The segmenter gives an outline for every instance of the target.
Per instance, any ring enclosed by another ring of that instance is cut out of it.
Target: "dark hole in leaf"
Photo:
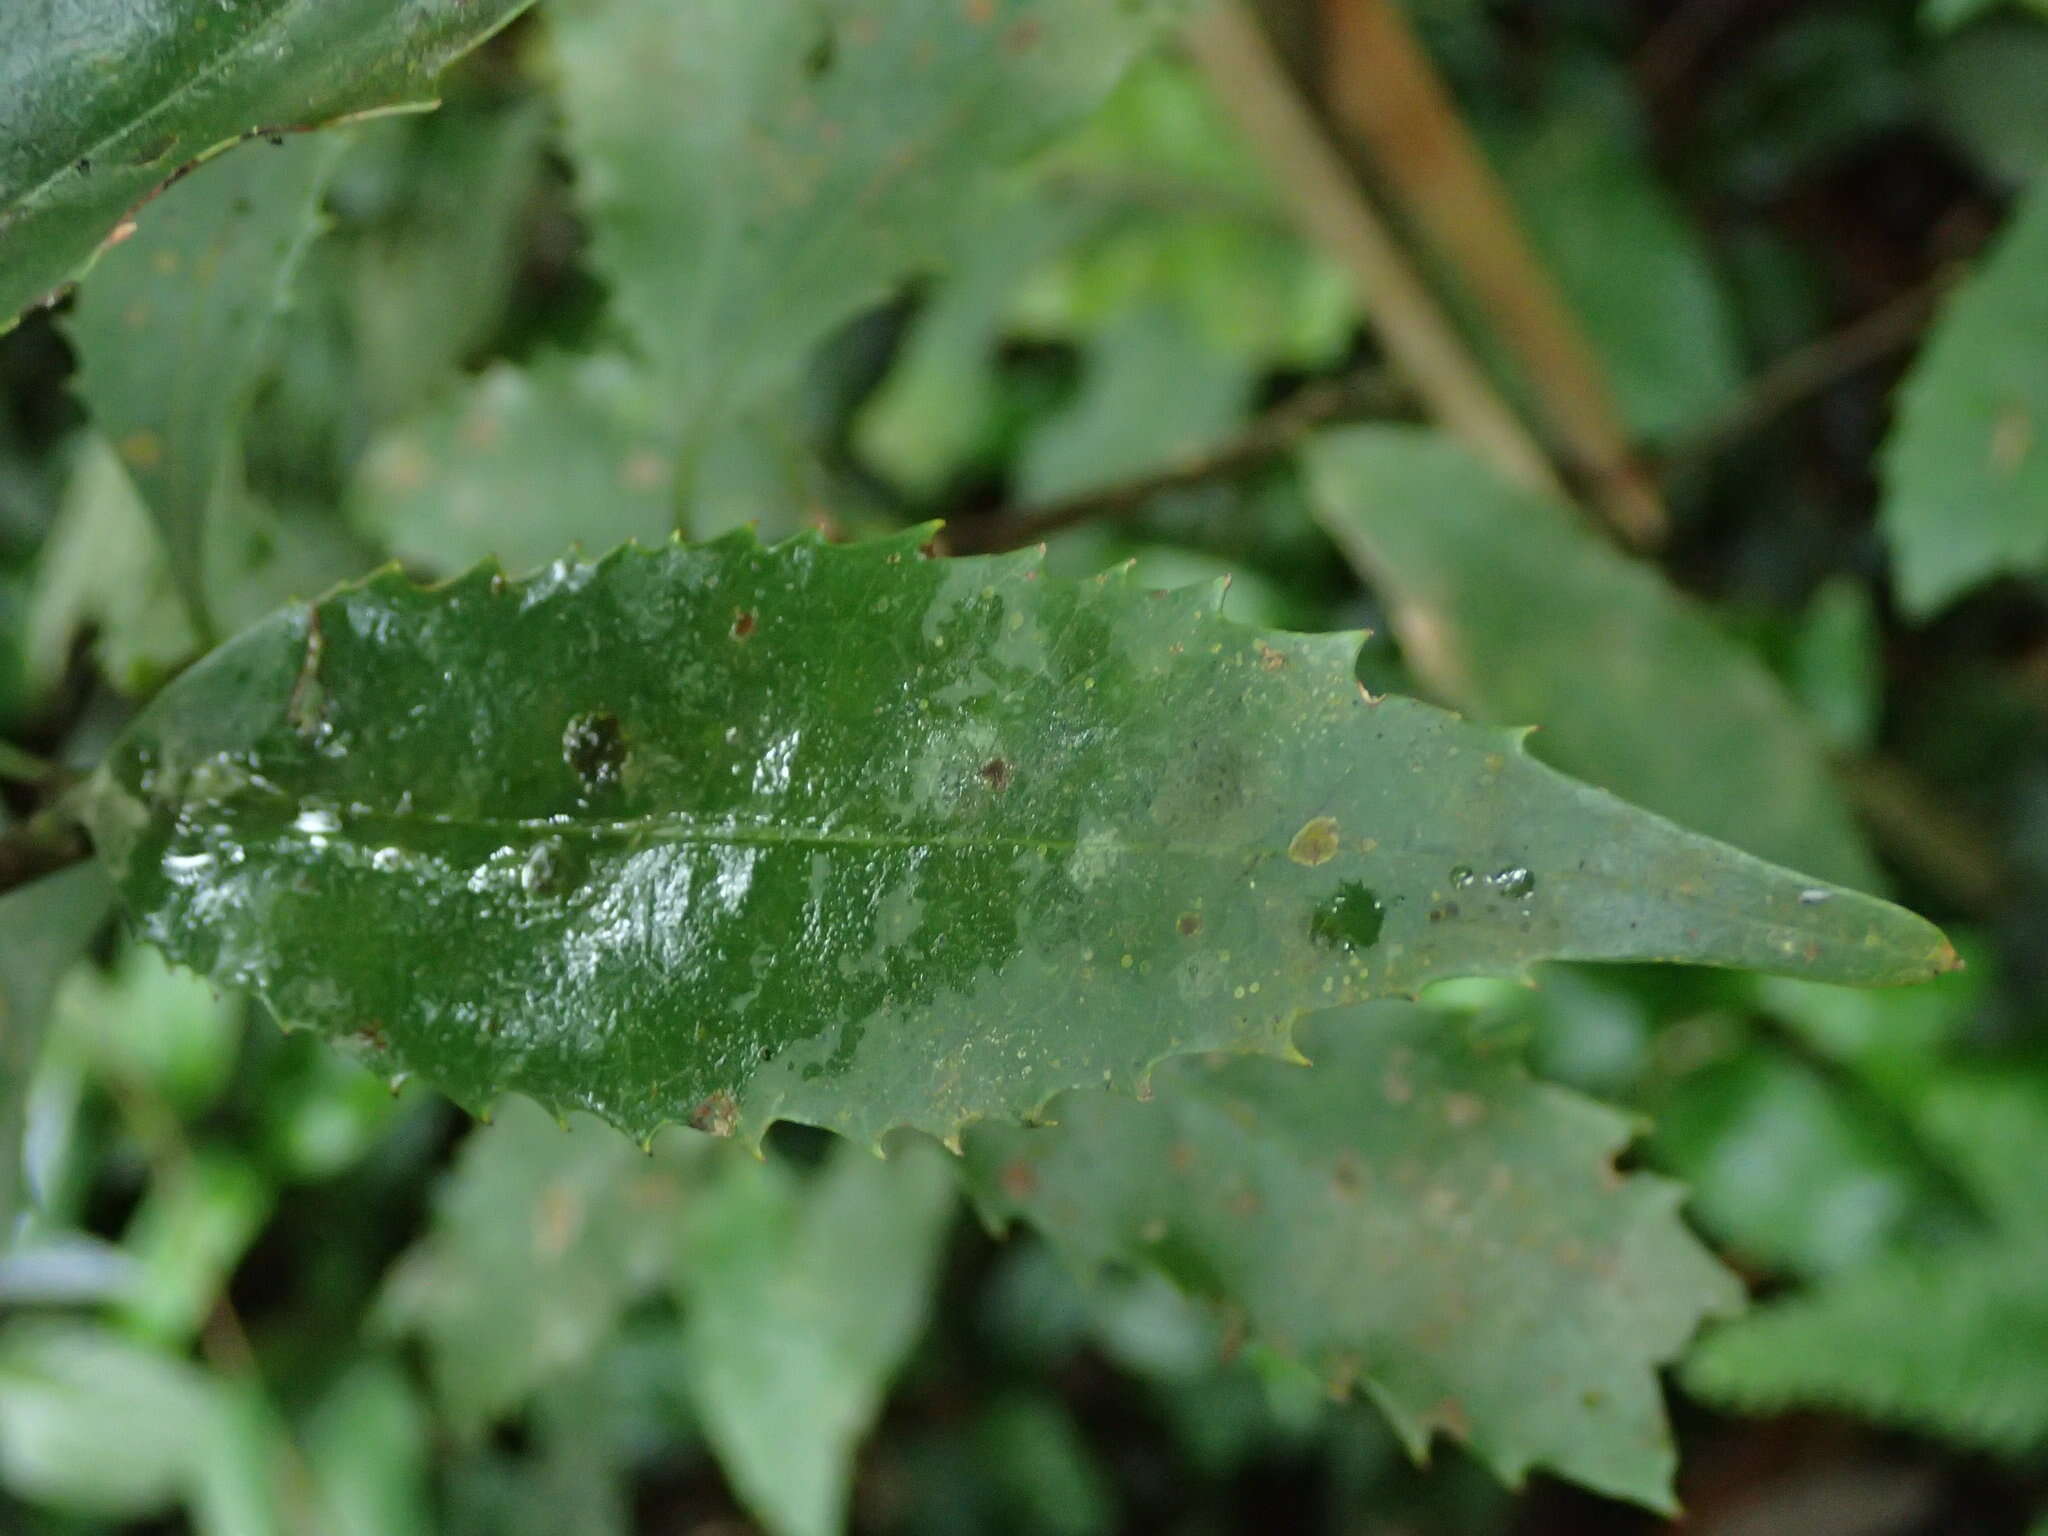
[[[1310,921],[1310,934],[1317,943],[1355,950],[1367,949],[1378,941],[1384,924],[1384,911],[1375,894],[1358,881],[1344,881],[1333,896],[1315,908]]]
[[[627,755],[627,747],[622,726],[616,716],[605,711],[576,715],[567,724],[561,741],[564,761],[588,787],[595,789],[616,785],[621,778]]]

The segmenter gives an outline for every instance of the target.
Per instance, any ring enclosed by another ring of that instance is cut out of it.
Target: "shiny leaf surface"
[[[865,544],[759,546],[749,535],[558,565],[522,584],[484,570],[432,589],[389,572],[257,625],[180,677],[117,743],[96,783],[90,819],[143,933],[220,984],[257,989],[281,1020],[346,1036],[387,1071],[419,1071],[474,1106],[509,1087],[645,1134],[670,1119],[753,1134],[780,1116],[871,1139],[900,1124],[949,1136],[967,1119],[1025,1115],[1065,1087],[1136,1087],[1163,1056],[1216,1048],[1286,1053],[1299,1015],[1461,973],[1518,974],[1542,958],[1691,960],[1868,984],[1915,980],[1954,962],[1942,936],[1911,913],[1756,861],[1557,775],[1523,755],[1517,738],[1403,699],[1372,700],[1353,681],[1356,637],[1260,633],[1218,615],[1219,587],[1147,595],[1116,571],[1083,583],[1043,578],[1039,555],[925,561],[918,532]]]
[[[1383,1003],[1318,1020],[1305,1041],[1314,1069],[1240,1058],[1177,1062],[1158,1072],[1149,1104],[1089,1091],[1056,1099],[1045,1128],[977,1127],[965,1138],[971,1185],[992,1216],[1030,1221],[1080,1268],[1152,1267],[1241,1320],[1254,1339],[1302,1359],[1339,1391],[1365,1390],[1417,1455],[1438,1431],[1458,1439],[1511,1484],[1538,1465],[1602,1490],[1668,1508],[1674,1460],[1654,1370],[1677,1354],[1703,1316],[1735,1310],[1742,1291],[1677,1219],[1678,1187],[1613,1169],[1631,1131],[1627,1116],[1528,1078],[1510,1061],[1489,1057],[1414,1005]]]
[[[522,10],[528,0],[257,0],[225,7],[215,0],[9,0],[6,49],[0,51],[0,330],[20,311],[80,275],[98,251],[121,240],[126,219],[144,224],[156,214],[146,200],[195,163],[249,135],[318,126],[364,112],[430,105],[440,69]]]

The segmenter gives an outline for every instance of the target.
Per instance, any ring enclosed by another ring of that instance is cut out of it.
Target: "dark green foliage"
[[[1873,1536],[2039,1525],[2048,1430],[2048,998],[2032,938],[2048,920],[2041,259],[2048,24],[2036,0],[1729,7],[1399,1],[1570,314],[1562,337],[1529,334],[1531,289],[1453,238],[1486,210],[1414,202],[1458,187],[1442,122],[1352,142],[1348,106],[1428,103],[1341,33],[1376,6],[1263,0],[1256,8],[1346,169],[1275,152],[1275,103],[1177,0],[548,0],[15,0],[0,0],[0,1215],[0,1530],[43,1536],[191,1528],[195,1536],[617,1536],[759,1527],[770,1536],[1649,1531],[1679,1501],[1700,1529],[1806,1529],[1814,1490]],[[1591,359],[1669,531],[1625,553],[1601,520],[1620,465],[1588,435],[1571,357]],[[1358,281],[1362,188],[1421,282]],[[1413,348],[1435,315],[1471,360],[1454,410]],[[1526,452],[1453,438],[1488,395],[1531,430]]]

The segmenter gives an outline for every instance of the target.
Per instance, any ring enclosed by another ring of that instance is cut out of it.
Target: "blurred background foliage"
[[[1563,768],[1770,857],[1907,900],[1957,933],[1969,970],[1912,992],[1871,996],[1735,974],[1554,967],[1540,987],[1446,985],[1426,1005],[1550,1079],[1628,1109],[1647,1129],[1630,1158],[1687,1183],[1694,1225],[1749,1283],[1757,1305],[1696,1344],[1674,1386],[1690,1532],[2023,1532],[2048,1516],[2048,754],[2048,10],[1993,0],[1412,0],[1408,16],[1559,295],[1663,528],[1625,555],[1586,518],[1458,445],[1376,339],[1376,294],[1300,224],[1288,172],[1233,115],[1243,78],[1165,37],[1093,108],[1077,74],[1032,122],[942,139],[864,243],[776,225],[768,188],[724,297],[666,295],[659,250],[696,241],[738,191],[689,131],[688,68],[650,87],[629,0],[564,0],[527,17],[450,73],[442,110],[235,155],[166,196],[207,232],[260,181],[300,189],[225,258],[284,301],[155,334],[150,284],[180,270],[180,224],[167,210],[70,302],[0,338],[0,834],[18,882],[38,811],[208,636],[393,556],[424,575],[739,525],[846,536],[943,517],[955,550],[1045,538],[1061,572],[1132,560],[1153,586],[1230,576],[1229,612],[1269,626],[1371,628],[1360,677],[1539,731],[1531,748]],[[1447,1442],[1418,1470],[1368,1404],[1344,1401],[1149,1270],[1075,1274],[1026,1230],[1000,1243],[972,1218],[941,1162],[907,1146],[886,1162],[784,1125],[763,1161],[680,1130],[643,1152],[584,1119],[563,1130],[520,1101],[474,1128],[428,1092],[385,1083],[105,930],[77,960],[105,894],[79,874],[36,915],[52,933],[0,993],[54,997],[21,1128],[33,1208],[0,1261],[0,1528],[25,1532],[829,1532],[977,1533],[1653,1531],[1661,1518],[1544,1481],[1510,1493]],[[1469,253],[1406,194],[1417,167],[1347,129],[1329,5],[1266,7],[1293,79],[1504,400],[1537,423],[1572,382],[1505,334]],[[848,161],[910,142],[915,102],[878,117]],[[1586,505],[1603,498],[1568,429],[1546,440]],[[967,174],[1003,135],[1044,144],[997,177]]]

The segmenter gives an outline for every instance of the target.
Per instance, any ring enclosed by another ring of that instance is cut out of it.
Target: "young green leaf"
[[[474,1106],[512,1088],[646,1135],[672,1118],[753,1135],[780,1116],[871,1140],[902,1124],[950,1137],[967,1119],[1024,1116],[1066,1087],[1136,1087],[1163,1056],[1214,1048],[1287,1053],[1298,1015],[1460,974],[1519,974],[1543,958],[1689,960],[1867,984],[1916,980],[1954,963],[1938,931],[1899,908],[1762,863],[1564,778],[1523,755],[1519,738],[1401,698],[1371,699],[1354,682],[1355,636],[1260,633],[1219,616],[1219,587],[1146,595],[1116,571],[1082,583],[1042,579],[1040,554],[925,561],[917,532],[864,544],[759,546],[750,535],[556,565],[523,584],[484,570],[432,589],[390,571],[254,626],[177,679],[112,749],[89,808],[98,843],[145,935],[221,984],[257,989],[281,1020],[346,1037],[388,1070],[420,1072]]]
[[[671,527],[674,471],[668,423],[649,420],[651,393],[639,369],[621,357],[546,354],[526,368],[497,362],[463,389],[380,435],[364,457],[349,493],[350,519],[401,557],[441,572],[460,571],[488,557],[517,573],[537,569],[573,541],[601,550],[637,537],[658,539]]]
[[[1546,762],[1750,852],[1863,889],[1882,888],[1879,876],[1830,777],[1825,742],[1760,663],[1650,568],[1613,550],[1559,502],[1510,487],[1447,439],[1424,429],[1377,426],[1330,433],[1307,451],[1310,479],[1320,519],[1387,599],[1409,663],[1440,695],[1485,719],[1538,725],[1532,746]]]
[[[1579,317],[1612,381],[1615,397],[1632,432],[1649,441],[1669,441],[1726,403],[1740,383],[1737,322],[1698,232],[1689,225],[1682,206],[1657,179],[1644,128],[1632,120],[1633,90],[1625,74],[1589,67],[1582,60],[1557,68],[1547,86],[1544,112],[1502,144],[1502,169],[1529,233]]]
[[[113,904],[114,893],[100,868],[85,864],[54,874],[0,896],[0,1248],[4,1248],[12,1232],[20,1177],[24,1103],[29,1075],[34,1069],[53,1001],[63,974],[84,951]]]
[[[1175,8],[1170,0],[990,0],[935,6],[923,0],[885,0],[857,8],[800,0],[562,0],[546,12],[559,60],[561,93],[597,262],[609,280],[622,318],[664,382],[679,423],[701,445],[726,411],[743,407],[783,380],[827,331],[942,254],[976,183],[1102,98],[1134,52]],[[649,111],[649,100],[676,104],[673,111]]]
[[[1952,298],[1900,393],[1899,414],[1883,455],[1885,494],[1882,514],[1901,602],[1913,614],[1929,616],[1971,587],[1998,574],[2038,572],[2048,560],[2048,368],[2048,349],[2039,344],[2048,318],[2048,176],[2044,174],[2023,197],[1985,263]]]
[[[81,294],[69,326],[80,356],[79,389],[101,433],[115,446],[161,530],[172,575],[202,634],[211,634],[214,606],[205,577],[208,524],[227,483],[241,475],[238,432],[288,282],[319,226],[319,202],[346,140],[333,135],[291,142],[264,155],[244,155],[209,175],[190,178],[152,207],[148,223],[106,258]]]
[[[472,1133],[440,1195],[433,1232],[394,1269],[380,1304],[386,1325],[422,1337],[437,1398],[458,1432],[474,1435],[556,1373],[582,1364],[609,1336],[625,1307],[650,1287],[667,1262],[672,1229],[704,1144],[680,1132],[663,1139],[652,1162],[628,1140],[583,1118],[566,1133],[539,1107],[509,1100],[493,1125]]]
[[[943,1243],[958,1199],[952,1161],[926,1142],[882,1161],[863,1148],[841,1145],[824,1171],[807,1182],[789,1178],[780,1164],[733,1161],[718,1186],[692,1209],[679,1242],[673,1281],[684,1307],[684,1386],[731,1485],[755,1517],[775,1536],[829,1536],[845,1528],[853,1454],[927,1319]]]
[[[18,1316],[0,1331],[0,1480],[12,1494],[56,1506],[74,1515],[131,1520],[157,1514],[196,1493],[227,1429],[217,1384],[195,1366],[88,1323],[51,1316]]]
[[[157,214],[146,200],[199,161],[252,134],[314,127],[368,112],[431,106],[440,69],[523,10],[528,0],[280,0],[225,6],[210,0],[26,0],[9,6],[7,47],[0,51],[0,331],[23,309],[80,275],[99,251],[122,240],[129,219],[145,227]]]
[[[2040,1174],[2048,1155],[2048,1078],[2006,1066],[1994,1071],[1953,1071],[1924,1086],[1911,1115],[1916,1128],[1983,1212],[1986,1229],[1962,1241],[1904,1243],[1881,1259],[1836,1276],[1709,1334],[1686,1361],[1686,1384],[1703,1397],[1753,1412],[1828,1405],[1894,1424],[1923,1428],[1990,1451],[2019,1455],[2048,1445],[2048,1353],[2037,1346],[2048,1334],[2048,1303],[2040,1279],[2048,1270],[2048,1193]]]
[[[1149,1104],[1086,1091],[1055,1100],[1049,1127],[974,1127],[964,1139],[971,1186],[992,1217],[1029,1220],[1079,1267],[1149,1266],[1241,1319],[1255,1339],[1310,1364],[1338,1392],[1363,1387],[1418,1456],[1438,1430],[1458,1438],[1511,1485],[1539,1465],[1603,1491],[1668,1508],[1674,1461],[1654,1369],[1677,1354],[1703,1316],[1735,1310],[1742,1291],[1677,1219],[1677,1186],[1613,1169],[1630,1133],[1628,1118],[1487,1057],[1414,1005],[1383,1003],[1317,1021],[1307,1043],[1315,1070],[1247,1058],[1176,1062],[1158,1072]]]

